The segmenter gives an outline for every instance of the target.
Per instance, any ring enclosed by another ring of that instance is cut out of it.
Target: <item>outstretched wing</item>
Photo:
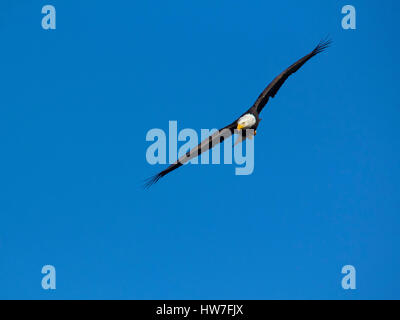
[[[211,149],[231,136],[236,128],[236,121],[227,126],[217,131],[204,140],[197,146],[189,151],[184,155],[177,160],[177,161],[161,172],[145,181],[144,187],[148,188],[157,182],[163,177],[167,174],[173,171],[192,159],[197,157],[204,152]]]
[[[314,50],[293,64],[288,68],[276,77],[264,90],[260,95],[254,104],[251,108],[255,109],[259,114],[267,103],[270,97],[274,97],[283,84],[288,78],[291,75],[297,71],[310,59],[316,55],[322,52],[330,46],[332,40],[322,40]]]

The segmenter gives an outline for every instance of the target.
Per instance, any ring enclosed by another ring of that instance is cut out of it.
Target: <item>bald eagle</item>
[[[189,151],[168,167],[146,181],[144,187],[147,188],[159,181],[164,176],[178,168],[190,160],[198,156],[202,153],[212,148],[234,134],[234,133],[238,133],[239,137],[235,145],[247,137],[252,137],[256,134],[256,130],[260,122],[259,115],[268,102],[270,98],[274,98],[276,94],[288,77],[297,71],[309,60],[313,57],[322,52],[330,46],[332,42],[329,40],[323,40],[308,54],[293,64],[281,73],[264,89],[250,109],[249,109],[238,118],[230,124],[219,130],[204,140],[197,146]]]

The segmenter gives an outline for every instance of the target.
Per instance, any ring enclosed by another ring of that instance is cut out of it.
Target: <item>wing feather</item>
[[[274,97],[283,84],[288,78],[291,75],[297,71],[309,60],[316,55],[324,51],[331,45],[332,41],[328,39],[329,40],[322,40],[315,49],[305,56],[293,64],[276,77],[264,90],[260,95],[252,107],[259,113],[261,112],[264,107],[267,103],[270,97]]]
[[[197,157],[203,153],[211,149],[231,136],[236,128],[236,121],[227,126],[217,131],[205,139],[197,146],[190,150],[167,168],[154,176],[146,180],[144,184],[144,188],[148,188],[159,181],[164,176],[180,167],[192,159]]]

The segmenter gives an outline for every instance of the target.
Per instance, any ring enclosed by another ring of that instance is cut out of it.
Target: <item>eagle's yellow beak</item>
[[[244,128],[244,126],[240,124],[238,124],[237,127],[238,130],[242,130],[240,129]]]

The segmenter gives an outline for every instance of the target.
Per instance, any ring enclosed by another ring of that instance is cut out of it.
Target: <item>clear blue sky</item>
[[[398,82],[400,47],[398,43],[398,1],[281,1],[64,1],[3,1],[0,6],[0,135],[1,139],[0,178],[0,298],[49,299],[77,298],[148,299],[309,299],[400,298],[400,211],[400,143]],[[150,128],[168,129],[168,120],[178,120],[179,129],[222,127],[232,121],[252,104],[262,89],[281,71],[309,51],[328,33],[334,41],[334,46],[307,64],[286,83],[264,111],[256,139],[255,171],[251,176],[235,177],[233,166],[184,166],[147,191],[140,189],[141,180],[166,167],[147,165],[145,135]],[[48,32],[41,28],[41,7],[50,3],[57,8],[57,30]],[[355,265],[357,272],[357,291],[344,291],[341,287],[341,267],[348,264]],[[51,292],[41,289],[41,267],[47,264],[55,265],[57,272],[57,289]],[[357,30],[343,30],[341,8],[347,4],[355,5],[357,12]]]

